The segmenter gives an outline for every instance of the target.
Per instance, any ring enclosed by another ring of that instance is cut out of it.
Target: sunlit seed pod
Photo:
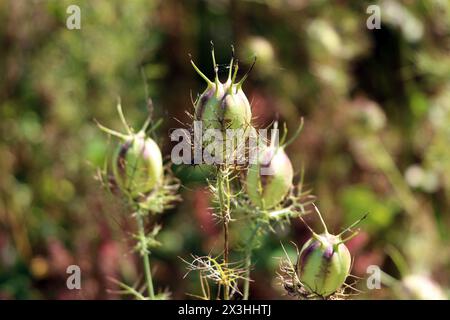
[[[305,243],[301,250],[297,265],[298,277],[305,289],[314,294],[324,297],[330,296],[342,287],[350,271],[351,265],[351,256],[349,251],[339,236],[334,236],[327,232],[319,235],[315,234]]]
[[[236,84],[228,84],[233,87],[230,90],[227,83],[223,84],[219,83],[219,85],[212,84],[211,87],[208,87],[198,100],[195,106],[195,119],[203,122],[204,129],[221,129],[219,130],[247,128],[251,121],[251,108],[248,100],[241,88],[238,88]]]
[[[279,204],[287,195],[291,189],[294,173],[291,162],[282,147],[277,147],[271,146],[263,149],[258,158],[256,163],[249,165],[246,178],[246,188],[247,194],[251,202],[258,207],[267,210],[272,208]]]
[[[163,163],[161,151],[158,146],[151,138],[147,137],[142,133],[137,135],[133,135],[120,146],[116,152],[113,161],[113,173],[117,184],[122,191],[130,194],[134,198],[149,192],[162,183],[163,177]]]
[[[225,129],[247,129],[250,125],[252,115],[251,111],[251,107],[249,102],[246,96],[241,87],[235,84],[230,84],[231,88],[230,93],[225,95],[223,99],[223,103],[222,107],[224,111],[223,118],[223,125]]]
[[[237,65],[233,65],[233,58],[229,66],[229,75],[227,81],[223,83],[219,81],[217,71],[217,66],[215,62],[214,51],[212,53],[213,57],[214,67],[216,71],[216,77],[214,82],[209,80],[196,66],[191,60],[191,63],[197,72],[207,83],[207,88],[200,96],[196,102],[195,106],[195,120],[203,122],[203,129],[219,129],[223,130],[230,129],[244,129],[250,125],[252,116],[250,103],[242,89],[242,85],[245,77],[237,83],[235,81],[237,70]]]

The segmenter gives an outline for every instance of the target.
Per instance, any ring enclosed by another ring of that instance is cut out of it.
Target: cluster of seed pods
[[[233,129],[243,129],[244,135],[248,136],[256,131],[251,125],[252,115],[250,103],[242,88],[246,75],[237,83],[236,78],[238,66],[232,57],[229,67],[228,79],[223,83],[219,80],[217,67],[213,48],[212,55],[216,75],[214,82],[207,78],[197,67],[193,61],[191,62],[195,70],[207,82],[207,87],[197,100],[195,104],[195,120],[203,122],[203,129],[218,129],[222,130]],[[248,197],[253,204],[261,209],[268,210],[283,202],[291,187],[294,174],[291,162],[284,151],[284,147],[271,143],[270,146],[259,145],[255,163],[249,164],[246,174],[245,184]]]
[[[219,81],[217,67],[213,50],[212,52],[216,76],[214,81],[209,80],[192,62],[193,66],[198,73],[207,83],[207,87],[197,100],[195,104],[195,120],[202,122],[204,129],[218,129],[224,131],[228,129],[245,129],[246,134],[255,129],[251,125],[252,115],[250,103],[242,88],[246,75],[237,83],[236,78],[238,68],[232,59],[229,66],[229,74],[227,80],[223,83]],[[332,294],[342,287],[350,271],[351,256],[340,235],[329,234],[324,223],[325,232],[321,234],[313,233],[312,237],[305,243],[298,257],[297,270],[299,279],[306,290],[311,293],[326,297]],[[129,129],[124,121],[128,134],[122,134],[106,129],[110,133],[120,137],[123,141],[116,151],[113,161],[113,174],[118,187],[125,193],[135,198],[150,192],[161,184],[163,179],[163,164],[161,152],[157,144],[145,134],[145,127],[136,133]],[[244,183],[247,196],[254,206],[263,211],[269,211],[281,204],[292,188],[294,175],[293,167],[291,162],[284,150],[285,145],[275,145],[273,135],[269,146],[259,145],[257,161],[248,165]]]
[[[328,232],[324,223],[325,232],[321,234],[313,233],[312,237],[305,243],[299,255],[297,268],[299,279],[304,289],[313,294],[324,297],[330,296],[342,287],[350,271],[351,263],[351,256],[340,235],[333,235]],[[237,65],[233,66],[233,58],[229,66],[229,74],[227,80],[223,83],[219,81],[217,67],[213,51],[213,60],[216,76],[214,81],[209,80],[197,67],[191,60],[192,65],[197,72],[207,83],[207,87],[197,100],[195,104],[195,119],[202,122],[204,128],[224,129],[235,129],[251,127],[251,106],[242,88],[246,76],[236,84]],[[244,183],[246,192],[249,199],[254,206],[264,211],[269,211],[281,204],[291,190],[293,183],[294,173],[292,164],[284,149],[286,145],[275,145],[273,135],[269,146],[259,146],[257,161],[248,165]]]

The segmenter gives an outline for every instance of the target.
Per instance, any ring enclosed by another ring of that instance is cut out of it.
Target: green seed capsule
[[[313,237],[306,242],[301,250],[297,265],[298,276],[305,289],[312,293],[325,297],[329,296],[336,292],[344,283],[350,271],[351,263],[351,256],[347,248],[340,237],[332,235],[327,232],[320,235],[314,234]]]
[[[204,129],[220,129],[220,130],[245,128],[249,126],[251,121],[251,109],[250,104],[242,89],[235,84],[225,83],[211,84],[199,98],[195,106],[195,120],[203,122]]]
[[[294,174],[293,168],[291,162],[282,147],[277,148],[273,147],[268,147],[262,151],[258,158],[258,162],[249,166],[246,178],[246,187],[249,198],[253,204],[261,208],[270,209],[274,207],[284,199],[288,193],[291,187]]]
[[[157,144],[152,139],[147,137],[143,134],[139,134],[130,137],[127,141],[120,146],[117,151],[113,160],[113,173],[116,181],[121,190],[127,192],[134,198],[151,191],[162,182],[163,176],[163,162],[161,152]]]
[[[233,58],[230,63],[228,79],[223,83],[219,81],[217,67],[215,60],[214,51],[212,51],[212,54],[216,76],[214,82],[208,79],[197,67],[191,60],[191,62],[194,68],[197,72],[207,83],[207,88],[200,96],[195,105],[195,120],[203,122],[204,129],[219,129],[223,130],[230,129],[245,129],[250,126],[252,116],[250,104],[242,89],[242,85],[246,77],[237,83],[235,81],[238,67],[233,65]]]

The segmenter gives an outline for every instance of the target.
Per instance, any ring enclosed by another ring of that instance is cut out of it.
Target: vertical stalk
[[[229,228],[228,224],[229,220],[229,194],[228,196],[229,188],[229,184],[227,172],[224,173],[224,168],[220,168],[218,174],[218,189],[219,205],[222,218],[223,222],[224,238],[224,250],[223,259],[224,267],[227,268],[229,259]],[[229,300],[229,289],[226,283],[224,286],[224,300]],[[224,191],[224,186],[228,190]],[[226,184],[223,183],[226,178]]]
[[[250,281],[250,277],[251,257],[252,251],[251,249],[247,249],[245,259],[245,274],[243,296],[243,300],[248,300],[249,296]]]
[[[228,226],[228,222],[226,221],[224,221],[224,264],[226,269],[228,266],[229,245],[229,237],[228,232],[229,234]],[[225,300],[229,300],[229,289],[227,283],[224,287],[224,298]]]
[[[230,216],[230,192],[231,192],[229,179],[228,172],[226,172],[225,175],[225,190],[226,190],[225,194],[226,204],[224,232],[225,250],[226,255],[226,259],[228,262],[229,254],[229,225],[228,227]]]
[[[245,253],[245,267],[244,265],[245,270],[243,294],[243,300],[249,300],[250,278],[251,259],[253,248],[253,242],[256,237],[260,227],[260,221],[258,221],[255,225],[254,229],[253,229],[248,242],[247,243],[247,247]]]
[[[147,246],[146,241],[145,231],[143,218],[139,210],[136,215],[137,222],[138,226],[139,240],[141,244],[141,254],[143,261],[145,276],[148,291],[150,299],[154,301],[155,297],[153,283],[150,264],[149,253],[146,247]]]
[[[228,222],[226,221],[224,221],[224,262],[227,266],[229,255],[229,233]]]

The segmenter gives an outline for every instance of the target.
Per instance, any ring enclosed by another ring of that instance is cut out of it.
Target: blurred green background
[[[243,75],[257,54],[258,60],[243,88],[252,104],[256,125],[263,126],[278,118],[294,129],[303,115],[306,128],[287,151],[297,172],[304,166],[306,186],[311,187],[330,230],[337,232],[367,212],[370,216],[361,226],[362,232],[347,245],[354,256],[353,274],[365,278],[368,265],[379,265],[386,274],[382,290],[367,290],[364,279],[356,286],[364,290],[360,298],[388,298],[429,297],[433,294],[450,295],[450,3],[445,0],[364,1],[286,0],[266,0],[107,1],[5,0],[0,5],[0,299],[97,299],[120,298],[111,279],[118,279],[131,284],[142,276],[139,262],[132,250],[132,225],[125,205],[107,194],[95,177],[97,168],[103,166],[105,154],[115,145],[96,127],[93,118],[114,129],[121,129],[114,105],[120,95],[126,116],[136,128],[145,120],[147,93],[154,101],[156,116],[165,120],[158,132],[159,143],[165,155],[170,155],[169,130],[190,119],[184,112],[192,110],[191,97],[202,91],[204,85],[189,64],[189,53],[203,71],[211,77],[210,40],[214,41],[221,75],[225,75],[233,43]],[[221,231],[211,217],[207,192],[194,174],[183,174],[182,203],[159,218],[164,227],[159,238],[163,244],[152,256],[157,288],[171,290],[173,298],[185,298],[187,293],[198,293],[198,278],[193,274],[182,280],[187,268],[179,257],[220,251]],[[298,220],[289,227],[264,238],[255,256],[251,297],[266,299],[287,299],[276,277],[282,242],[289,247],[289,240],[301,245],[310,234]],[[82,271],[82,290],[67,290],[66,269],[69,264],[78,264]],[[381,29],[369,30],[366,26],[367,8],[371,3],[381,7]],[[66,29],[67,6],[77,4],[81,10],[81,30]],[[403,280],[410,275],[421,276],[412,290]],[[318,229],[317,219],[312,217],[306,220]]]

